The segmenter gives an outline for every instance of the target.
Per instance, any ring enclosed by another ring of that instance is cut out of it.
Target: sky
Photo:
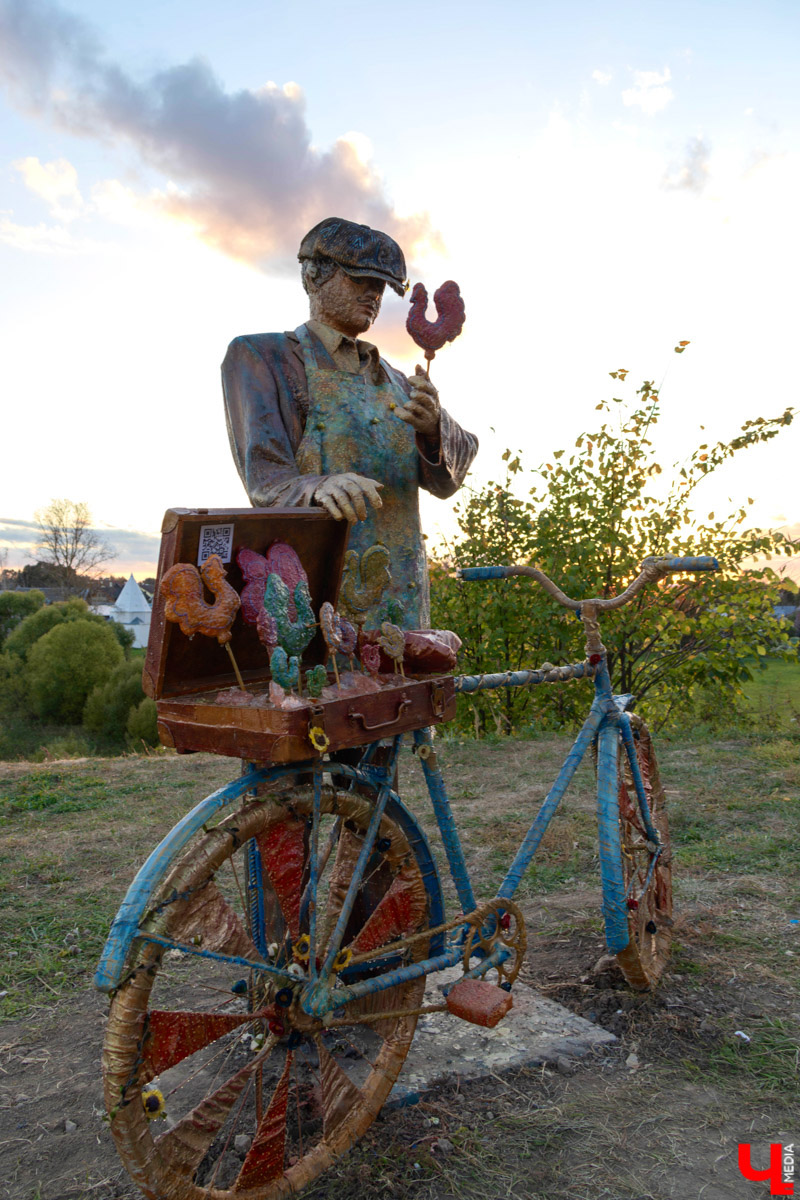
[[[0,482],[0,549],[16,567],[33,556],[34,513],[55,496],[89,503],[97,527],[117,548],[116,573],[153,574],[163,513],[170,506],[242,507],[248,503],[229,453],[218,373],[227,345],[238,334],[291,329],[308,317],[295,254],[303,233],[325,216],[343,216],[387,230],[404,245],[412,283],[459,282],[468,314],[463,334],[437,355],[431,371],[445,407],[481,440],[470,486],[498,477],[501,452],[510,445],[532,469],[597,421],[596,404],[621,392],[608,372],[626,367],[628,396],[647,378],[661,385],[663,415],[655,439],[665,475],[700,442],[732,437],[744,421],[797,404],[796,346],[800,192],[800,9],[791,2],[515,2],[303,3],[262,0],[140,0],[133,6],[98,0],[0,0],[0,373],[4,459]],[[800,531],[800,420],[775,440],[734,460],[698,490],[698,508],[718,511],[752,496],[751,523]],[[420,356],[404,329],[407,302],[389,295],[371,336],[393,364],[410,374]],[[432,541],[453,534],[453,503],[422,496],[423,521]]]

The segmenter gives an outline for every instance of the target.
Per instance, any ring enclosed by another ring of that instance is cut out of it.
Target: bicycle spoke
[[[426,912],[427,899],[423,884],[417,873],[403,869],[398,874],[356,937],[348,946],[355,953],[365,953],[412,932],[418,928]]]

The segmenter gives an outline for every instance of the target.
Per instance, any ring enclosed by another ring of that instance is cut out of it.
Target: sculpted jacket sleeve
[[[302,365],[290,351],[285,333],[237,337],[229,346],[222,368],[222,381],[230,446],[236,466],[251,502],[255,507],[284,506],[309,506],[321,476],[298,474],[295,453],[302,439],[308,402],[306,381]]]

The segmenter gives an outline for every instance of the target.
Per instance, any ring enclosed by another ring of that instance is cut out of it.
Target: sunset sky
[[[596,403],[620,392],[607,372],[626,367],[628,395],[646,378],[662,383],[663,417],[656,439],[664,472],[702,440],[731,437],[744,420],[795,406],[800,198],[800,7],[790,2],[551,3],[406,0],[405,4],[254,0],[141,0],[128,6],[100,0],[0,0],[0,374],[3,396],[3,470],[0,479],[0,546],[15,566],[30,558],[34,511],[56,496],[85,501],[119,553],[115,571],[153,574],[162,515],[167,506],[242,506],[248,503],[228,451],[218,370],[228,342],[237,334],[293,328],[308,316],[295,256],[302,233],[329,214],[365,221],[393,233],[405,248],[412,282],[459,281],[468,311],[464,334],[432,364],[444,405],[482,440],[471,483],[494,478],[503,448],[521,449],[530,468],[597,422]],[[780,438],[732,463],[697,494],[701,513],[754,497],[753,524],[800,527],[800,421]],[[419,355],[403,329],[407,303],[390,295],[372,335],[388,359],[410,373]],[[452,504],[424,498],[423,519],[431,538],[453,529]],[[680,339],[691,343],[680,358],[672,350]]]

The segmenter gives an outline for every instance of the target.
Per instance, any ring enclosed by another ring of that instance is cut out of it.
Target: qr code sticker
[[[234,524],[201,526],[200,531],[197,566],[201,565],[212,555],[218,555],[223,563],[231,562],[232,554]]]

